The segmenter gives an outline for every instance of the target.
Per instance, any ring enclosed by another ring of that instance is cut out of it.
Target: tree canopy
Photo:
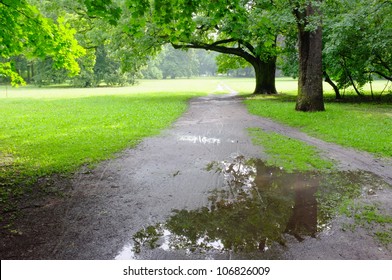
[[[392,3],[388,0],[174,0],[54,0],[0,0],[0,21],[2,28],[0,35],[0,74],[10,77],[12,84],[23,83],[22,76],[29,81],[41,84],[67,80],[78,86],[95,86],[102,82],[113,85],[132,83],[137,73],[144,70],[145,76],[190,76],[197,72],[192,65],[203,59],[181,52],[173,53],[165,47],[168,43],[178,50],[199,49],[222,53],[217,58],[220,71],[251,65],[254,69],[256,81],[255,93],[276,93],[275,82],[276,65],[286,73],[299,77],[299,87],[297,109],[305,111],[323,110],[322,76],[334,87],[338,97],[338,90],[352,85],[360,95],[362,85],[376,78],[392,80],[392,18]],[[161,52],[171,61],[159,62],[150,60]],[[188,69],[179,61],[189,59]],[[170,69],[170,74],[164,74],[163,68]],[[66,70],[53,72],[52,67]],[[151,72],[147,73],[145,67],[148,63]],[[70,80],[66,74],[77,75]]]
[[[80,69],[76,59],[85,53],[84,49],[80,47],[74,36],[76,31],[70,28],[65,22],[63,18],[58,18],[56,22],[51,19],[44,17],[41,13],[35,6],[31,5],[25,0],[0,0],[0,24],[1,28],[0,37],[0,73],[10,77],[12,84],[20,84],[24,83],[23,78],[16,72],[10,57],[22,54],[28,57],[52,57],[54,66],[58,68],[62,67],[68,70],[71,75],[77,74]]]
[[[130,15],[128,32],[138,38],[151,38],[151,44],[163,44],[170,43],[174,48],[183,49],[191,48],[208,50],[238,56],[249,62],[255,68],[256,76],[256,93],[276,93],[274,80],[276,65],[277,48],[276,43],[276,36],[279,25],[272,20],[273,15],[267,8],[271,6],[272,1],[245,1],[241,0],[229,1],[211,1],[203,0],[199,1],[185,0],[129,1],[127,3]]]
[[[343,89],[352,86],[357,93],[361,94],[361,89],[364,84],[380,78],[390,80],[392,76],[391,72],[392,68],[391,52],[392,46],[392,26],[391,17],[387,16],[392,13],[392,2],[384,0],[326,0],[320,7],[323,18],[323,72],[325,80],[334,88],[337,98],[340,98],[339,89]],[[296,36],[291,33],[285,39],[285,47],[282,55],[279,60],[279,65],[286,75],[291,75],[298,78],[298,51],[296,45]]]
[[[326,15],[325,24],[324,55],[324,68],[327,75],[333,80],[337,82],[339,88],[345,88],[352,85],[359,95],[360,93],[360,88],[366,83],[373,80],[373,75],[392,81],[392,19],[390,15],[392,14],[392,2],[385,1],[345,0],[343,1],[336,1],[335,5],[326,6],[325,11]]]

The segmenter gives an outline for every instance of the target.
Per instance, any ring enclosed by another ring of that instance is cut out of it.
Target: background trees
[[[193,51],[186,52],[182,51],[177,51],[169,45],[165,45],[161,54],[159,65],[159,68],[162,73],[162,77],[165,79],[169,77],[173,79],[177,77],[185,77],[189,78],[192,76],[198,75],[198,61],[195,52]]]
[[[196,50],[192,49],[187,51],[174,49],[171,45],[167,44],[162,47],[162,51],[155,57],[151,57],[151,59],[148,63],[146,68],[141,70],[141,73],[144,78],[155,79],[160,79],[184,77],[189,78],[195,76],[213,76],[217,73],[217,68],[215,60],[216,54],[207,52],[200,50]]]
[[[254,77],[255,74],[249,63],[240,57],[231,55],[230,55],[221,54],[216,57],[216,61],[218,68],[218,72],[221,73],[231,73],[229,74],[235,73],[234,75],[238,77],[242,76],[249,77]]]
[[[392,12],[392,3],[389,1],[341,0],[327,0],[320,7],[323,14],[323,71],[324,79],[334,88],[337,98],[341,98],[339,90],[351,87],[359,94],[363,94],[362,87],[364,84],[380,78],[390,80],[391,76],[392,63],[391,59],[392,39],[392,30],[391,17],[387,16]],[[279,65],[286,75],[291,75],[298,78],[298,60],[296,44],[296,39],[291,32],[285,39],[285,47],[282,55],[279,59]]]
[[[0,73],[14,83],[33,82],[39,85],[68,82],[76,86],[96,86],[102,83],[110,85],[121,85],[132,82],[141,73],[146,78],[181,77],[212,74],[251,66],[256,80],[255,93],[276,93],[275,83],[276,63],[285,73],[299,77],[299,87],[297,109],[305,111],[323,110],[321,74],[334,88],[339,99],[339,90],[352,86],[359,95],[363,94],[361,87],[366,83],[378,78],[392,80],[392,18],[392,3],[387,0],[229,0],[114,0],[110,1],[70,0],[24,0],[20,1],[0,0],[1,41],[0,54]],[[213,62],[211,52],[216,57],[217,65]],[[180,52],[173,49],[191,50],[187,52]],[[324,35],[321,43],[321,27]],[[64,69],[56,71],[51,70],[60,67]],[[320,53],[322,45],[322,65]]]
[[[392,2],[386,1],[345,0],[343,1],[335,1],[334,5],[325,6],[325,14],[324,65],[325,74],[337,83],[337,87],[341,89],[352,86],[357,93],[361,96],[361,88],[365,83],[370,82],[375,78],[380,77],[392,81],[392,18],[388,15],[392,15]]]

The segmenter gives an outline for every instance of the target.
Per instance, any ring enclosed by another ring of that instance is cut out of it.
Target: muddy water
[[[293,236],[297,242],[303,241],[305,237],[316,237],[317,233],[328,228],[330,219],[337,213],[337,209],[342,201],[359,196],[370,188],[377,188],[382,182],[368,173],[358,172],[343,172],[319,173],[315,172],[301,173],[287,173],[281,168],[266,166],[263,161],[256,159],[248,159],[240,154],[228,161],[212,162],[206,166],[206,170],[220,174],[224,178],[225,188],[210,192],[208,206],[195,210],[175,210],[170,218],[166,221],[140,229],[118,255],[115,259],[194,258],[214,259],[229,258],[267,258],[279,259],[284,250],[291,245],[286,236]],[[367,189],[362,189],[365,184]]]

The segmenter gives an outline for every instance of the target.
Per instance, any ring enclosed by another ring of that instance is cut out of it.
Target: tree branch
[[[237,42],[238,40],[231,38],[232,39],[228,39],[217,41],[211,44],[212,46],[217,45],[225,44],[233,42]]]
[[[245,41],[241,39],[237,39],[232,38],[228,39],[217,41],[211,44],[212,46],[225,44],[235,42],[237,42],[245,46],[249,51],[252,55],[256,56],[255,52],[255,48],[250,43]]]
[[[377,74],[382,77],[390,81],[392,81],[392,77],[390,76],[388,76],[380,71],[369,71],[366,73],[373,73]]]
[[[390,72],[392,72],[392,71],[391,69],[385,61],[383,61],[382,57],[378,54],[374,55],[377,57],[381,65],[385,68]]]
[[[240,43],[244,45],[254,56],[256,56],[255,47],[254,49],[253,45],[248,42],[247,42],[243,40],[238,40],[239,42]]]
[[[174,44],[172,43],[173,48],[178,49],[191,49],[189,48],[198,49],[202,49],[214,51],[221,53],[234,55],[239,56],[243,58],[247,61],[253,65],[257,59],[257,58],[243,49],[241,48],[236,48],[221,46],[217,45],[218,42],[211,44],[206,44],[198,42],[191,42],[193,43],[183,44]],[[228,39],[225,41],[229,40],[233,40],[234,39]],[[220,41],[221,42],[225,40]]]
[[[9,8],[14,10],[22,15],[28,19],[32,20],[39,24],[39,23],[36,18],[33,18],[25,13],[25,12],[18,9],[17,7],[9,5],[10,4],[7,4],[0,0],[0,3]]]

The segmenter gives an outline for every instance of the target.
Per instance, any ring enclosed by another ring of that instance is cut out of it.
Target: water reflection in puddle
[[[134,246],[131,244],[127,244],[115,258],[117,260],[126,260],[135,259],[135,253]]]
[[[211,138],[203,136],[180,136],[179,139],[179,141],[185,141],[190,142],[196,144],[196,143],[209,144],[220,144],[221,142],[221,140],[217,138]]]
[[[368,173],[340,172],[321,174],[316,172],[300,173],[287,173],[281,168],[266,166],[262,161],[255,159],[247,159],[242,156],[236,156],[233,160],[220,162],[212,162],[205,167],[208,171],[221,173],[224,178],[225,184],[224,188],[210,193],[208,206],[197,210],[176,210],[166,222],[145,228],[139,231],[133,236],[131,244],[118,256],[125,256],[125,250],[132,251],[127,255],[131,259],[136,258],[145,251],[162,250],[169,252],[181,251],[188,255],[196,253],[205,254],[205,258],[213,258],[217,254],[224,253],[265,252],[274,246],[285,246],[287,242],[285,236],[292,235],[300,242],[307,236],[315,237],[316,233],[328,227],[328,222],[336,213],[336,209],[343,200],[350,199],[361,195],[363,184],[376,188],[381,182]]]

